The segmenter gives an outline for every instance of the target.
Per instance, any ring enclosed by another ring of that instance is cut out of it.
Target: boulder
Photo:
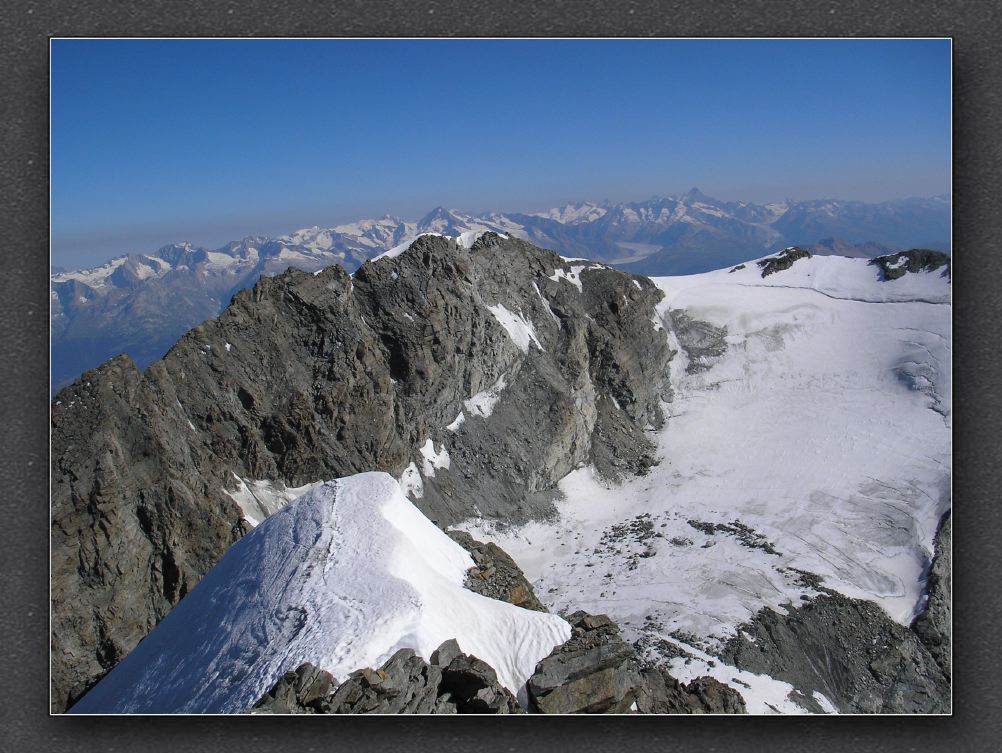
[[[643,681],[636,663],[634,649],[620,637],[618,627],[605,615],[591,615],[584,612],[576,612],[566,619],[572,624],[572,637],[537,664],[534,672],[527,684],[530,698],[535,710],[548,714],[571,713],[622,713],[628,711],[636,700],[638,690]]]
[[[411,649],[399,649],[379,670],[365,669],[354,672],[334,693],[330,701],[330,713],[347,714],[454,713],[455,707],[446,699],[440,700],[439,688],[443,674],[439,667],[429,665]]]
[[[459,713],[482,713],[499,714],[524,713],[513,694],[499,683],[495,670],[485,662],[475,657],[459,653],[442,671],[442,678],[440,692],[448,694],[456,705]]]

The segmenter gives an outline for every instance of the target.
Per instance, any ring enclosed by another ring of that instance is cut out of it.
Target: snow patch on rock
[[[491,415],[497,403],[500,399],[502,391],[506,388],[507,384],[504,374],[488,390],[482,391],[474,395],[468,400],[464,401],[464,405],[467,412],[471,415],[479,416],[486,419]]]
[[[528,353],[530,343],[534,344],[541,351],[545,350],[537,338],[532,322],[509,310],[502,303],[486,307],[506,331],[514,343],[523,353]]]

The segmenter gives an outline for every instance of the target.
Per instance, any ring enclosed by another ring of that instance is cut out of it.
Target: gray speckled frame
[[[606,4],[595,1],[538,3],[443,0],[436,2],[308,2],[304,0],[133,2],[23,2],[0,7],[0,98],[3,104],[0,210],[5,242],[0,307],[6,332],[0,357],[3,367],[0,484],[3,591],[0,749],[7,750],[83,751],[87,750],[208,751],[247,753],[285,748],[296,750],[467,751],[571,750],[581,753],[627,749],[802,751],[990,750],[997,746],[1000,732],[999,634],[1000,590],[994,575],[998,568],[1002,445],[997,439],[1000,357],[988,334],[998,325],[1002,299],[995,291],[1000,264],[1000,96],[999,13],[993,1],[972,0],[956,10],[943,2],[793,2],[770,0]],[[531,718],[512,719],[364,718],[77,718],[48,716],[48,316],[48,39],[54,36],[457,36],[949,36],[954,38],[954,243],[962,262],[955,267],[955,492],[961,505],[956,521],[954,716],[910,718]]]

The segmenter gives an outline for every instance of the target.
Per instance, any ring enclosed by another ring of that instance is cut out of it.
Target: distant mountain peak
[[[690,201],[702,201],[715,202],[716,200],[706,195],[697,187],[692,187],[680,198]]]

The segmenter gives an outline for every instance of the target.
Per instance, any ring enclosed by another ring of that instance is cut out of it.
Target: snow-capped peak
[[[231,713],[245,711],[286,671],[308,661],[342,679],[356,669],[379,666],[400,648],[412,648],[426,659],[445,639],[456,638],[462,650],[483,659],[496,670],[501,683],[517,694],[541,658],[570,637],[570,626],[556,615],[531,611],[476,594],[463,588],[466,571],[474,565],[470,555],[419,512],[404,496],[398,483],[386,473],[365,473],[319,485],[269,518],[232,546],[225,556],[137,647],[70,711],[74,713]]]

